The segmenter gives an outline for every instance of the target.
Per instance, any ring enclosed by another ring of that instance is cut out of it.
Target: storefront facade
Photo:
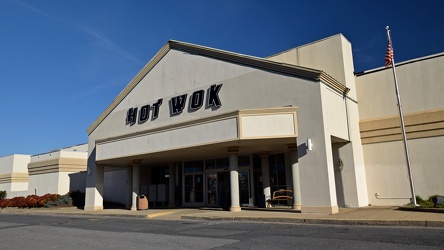
[[[89,147],[85,210],[103,209],[103,199],[121,193],[120,199],[135,211],[137,195],[144,194],[156,205],[169,206],[225,206],[227,198],[230,211],[240,211],[241,206],[258,206],[271,197],[273,190],[284,189],[293,190],[292,208],[307,212],[337,213],[339,206],[368,206],[365,174],[360,138],[356,96],[351,55],[351,46],[341,34],[307,46],[317,52],[321,47],[329,53],[309,53],[311,58],[318,58],[325,67],[334,69],[328,74],[320,70],[277,62],[279,57],[265,59],[174,41],[169,41],[116,98],[88,129]],[[114,171],[124,173],[115,178],[106,174]]]
[[[284,204],[302,212],[337,213],[338,207],[397,206],[410,203],[411,195],[391,69],[383,67],[354,74],[351,44],[340,34],[276,54],[264,59],[176,41],[169,41],[131,81],[87,130],[89,137],[88,144],[77,145],[36,155],[13,155],[0,158],[0,190],[5,190],[9,198],[34,194],[57,193],[62,195],[69,191],[86,192],[85,210],[103,210],[104,201],[125,204],[128,209],[136,210],[138,194],[148,197],[150,207],[216,207],[238,212],[243,207],[264,207],[266,200],[272,198],[273,192],[281,189],[293,191],[293,199]],[[444,148],[444,70],[444,52],[396,64],[411,159],[411,166],[416,194],[425,199],[432,195],[442,195],[444,188],[444,173],[442,152]]]

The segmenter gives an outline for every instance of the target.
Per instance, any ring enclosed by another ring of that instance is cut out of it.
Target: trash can
[[[137,197],[137,209],[140,210],[144,210],[148,209],[148,200],[146,196],[144,195],[140,195],[138,196]]]
[[[434,207],[438,207],[436,206],[444,204],[443,203],[443,196],[436,196],[432,198],[432,202],[434,203]]]

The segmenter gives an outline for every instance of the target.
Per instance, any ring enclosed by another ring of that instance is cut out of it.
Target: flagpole
[[[412,174],[410,162],[410,158],[408,148],[407,140],[404,121],[401,102],[398,86],[397,77],[395,67],[394,56],[392,53],[391,60],[391,64],[394,78],[396,95],[397,97],[398,106],[400,119],[404,145],[405,153],[407,164],[411,192],[413,204],[415,207],[418,206],[416,199],[416,196],[414,187]],[[387,35],[389,44],[392,45],[391,40],[389,26],[386,26]],[[392,49],[393,51],[393,46]]]

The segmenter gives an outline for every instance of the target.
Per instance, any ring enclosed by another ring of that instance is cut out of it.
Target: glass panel
[[[280,187],[284,187],[284,189],[286,185],[285,170],[285,159],[284,154],[280,154],[276,155],[276,160],[277,178],[277,185]]]
[[[160,173],[160,168],[156,167],[152,167],[154,168],[151,168],[151,184],[160,184],[160,177],[159,179]]]
[[[193,175],[185,175],[185,202],[194,202],[195,198],[194,192],[193,189]]]
[[[248,205],[250,204],[249,179],[249,171],[239,171],[239,194],[240,204],[244,205]]]
[[[214,159],[210,159],[212,160],[206,160],[205,163],[205,169],[209,170],[214,169],[216,169],[216,164]]]
[[[218,185],[217,183],[218,189],[218,204],[219,206],[223,206],[224,205],[223,202],[230,202],[230,183],[229,172],[224,172],[218,172],[217,175],[217,179]]]
[[[270,186],[272,187],[276,185],[277,185],[277,176],[276,159],[276,155],[270,155],[269,158],[269,168]]]
[[[259,155],[254,154],[253,157],[253,166],[254,170],[258,170],[261,171],[261,160]]]
[[[184,173],[190,173],[203,172],[203,161],[191,161],[189,162],[185,162],[184,165]]]
[[[196,174],[194,175],[195,179],[194,187],[195,195],[195,202],[203,202],[204,200],[204,195],[203,191],[204,189],[204,185],[203,174]]]
[[[250,156],[248,155],[246,156],[239,156],[238,159],[238,163],[240,167],[250,166]]]
[[[217,205],[218,200],[217,197],[217,191],[218,193],[217,186],[217,174],[215,173],[210,173],[212,174],[207,174],[207,179],[208,195],[207,200],[208,198],[208,205],[214,206]]]
[[[286,187],[285,168],[285,158],[284,154],[274,154],[269,156],[269,163],[270,179],[270,183],[271,193],[278,190],[287,188]]]
[[[216,166],[219,170],[221,168],[228,169],[229,167],[229,158],[218,158],[220,159],[216,159]]]
[[[269,158],[270,181],[270,185],[272,190],[274,190],[285,189],[286,185],[285,170],[285,159],[284,154],[277,154],[273,155],[270,155]]]
[[[263,194],[262,173],[261,165],[261,161],[259,155],[254,154],[253,157],[253,168],[254,188],[254,201],[255,205],[260,206],[264,206],[265,208],[265,202]]]
[[[168,167],[163,166],[165,167],[155,167],[151,168],[151,184],[167,184],[169,175],[168,168]]]
[[[206,160],[205,163],[205,169],[209,170],[216,169],[224,169],[228,170],[229,166],[229,159],[227,158],[217,158],[219,159],[214,159]]]

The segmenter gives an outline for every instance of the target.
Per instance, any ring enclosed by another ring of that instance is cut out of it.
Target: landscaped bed
[[[84,201],[84,194],[79,192],[71,192],[65,195],[53,194],[46,194],[42,196],[34,195],[28,195],[27,197],[19,196],[21,197],[16,197],[9,199],[3,198],[2,200],[0,197],[0,208],[11,207],[25,208],[52,207],[62,207],[81,206],[82,200]],[[1,191],[5,193],[4,197],[6,197],[6,192]]]

